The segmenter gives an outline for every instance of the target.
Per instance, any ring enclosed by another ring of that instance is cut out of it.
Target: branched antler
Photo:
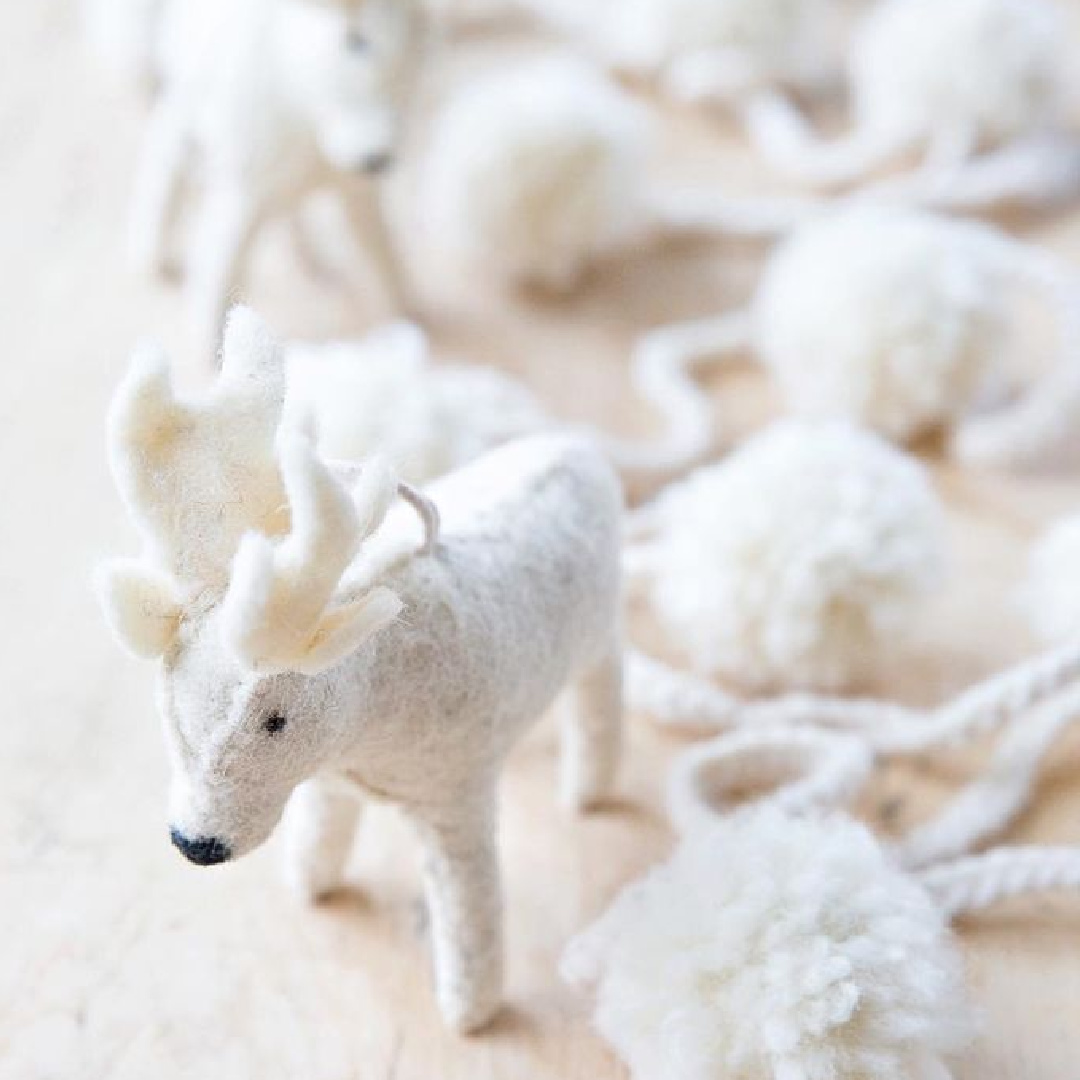
[[[223,340],[221,373],[210,392],[201,400],[180,400],[174,392],[166,358],[158,349],[141,348],[113,400],[109,421],[110,456],[116,483],[130,515],[142,535],[153,564],[173,576],[186,596],[208,588],[224,590],[231,560],[243,534],[252,529],[276,536],[288,530],[285,495],[273,446],[285,394],[285,369],[281,351],[260,319],[248,309],[237,308],[231,313]]]
[[[280,439],[280,462],[293,524],[288,536],[276,543],[264,533],[251,532],[241,541],[220,615],[224,643],[245,666],[263,673],[285,670],[313,673],[332,665],[397,616],[402,606],[394,592],[378,585],[358,599],[333,607],[333,598],[343,573],[358,553],[363,540],[379,526],[397,490],[397,480],[380,461],[368,465],[351,492],[317,456],[309,438],[293,431]]]

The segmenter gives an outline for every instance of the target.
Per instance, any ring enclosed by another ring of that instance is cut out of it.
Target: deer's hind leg
[[[562,719],[560,775],[560,798],[564,805],[579,811],[592,809],[611,795],[622,753],[623,727],[623,667],[621,643],[616,636],[596,661],[583,672],[568,689]]]

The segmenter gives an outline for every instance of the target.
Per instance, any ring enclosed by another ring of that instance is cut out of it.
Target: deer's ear
[[[107,622],[117,640],[126,651],[141,659],[155,659],[161,657],[169,647],[177,633],[181,610],[171,578],[136,560],[124,559],[110,561],[99,567],[95,576],[95,588]]]

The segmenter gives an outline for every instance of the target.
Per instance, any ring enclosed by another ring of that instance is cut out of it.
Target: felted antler
[[[226,587],[230,562],[242,535],[252,528],[276,535],[287,529],[286,502],[274,450],[274,436],[280,421],[285,388],[284,361],[263,320],[244,307],[231,312],[223,339],[221,372],[212,389],[200,400],[179,400],[174,393],[165,356],[156,349],[140,349],[114,398],[109,419],[109,445],[113,474],[127,510],[146,543],[151,562],[174,577],[185,594]]]
[[[370,464],[351,493],[318,457],[308,437],[289,432],[279,442],[280,465],[292,518],[291,532],[276,544],[265,533],[251,532],[240,542],[221,612],[222,635],[227,646],[245,666],[263,673],[291,670],[312,674],[331,666],[396,617],[402,607],[398,597],[387,588],[376,586],[354,601],[330,607],[342,575],[359,550],[362,540],[380,524],[398,487],[395,479],[380,462]]]

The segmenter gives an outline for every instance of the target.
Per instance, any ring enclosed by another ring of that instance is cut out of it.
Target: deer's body
[[[405,604],[399,619],[345,662],[356,703],[355,732],[343,760],[351,777],[376,792],[406,802],[412,797],[457,797],[462,781],[494,768],[524,729],[543,713],[563,685],[586,670],[619,656],[618,614],[619,486],[598,453],[566,438],[540,437],[509,444],[437,483],[428,492],[442,515],[441,541],[431,556],[410,558],[401,568],[379,577]],[[405,506],[387,520],[388,542],[414,548],[415,518]],[[405,752],[384,750],[403,732]]]
[[[563,801],[585,809],[609,794],[620,750],[621,672],[619,569],[621,499],[618,481],[598,446],[573,436],[539,436],[506,445],[438,482],[429,492],[446,526],[436,544],[432,504],[414,493],[383,520],[396,487],[376,464],[348,475],[319,460],[307,437],[281,426],[283,360],[252,315],[240,311],[229,323],[219,381],[201,400],[176,399],[159,358],[141,358],[115,397],[111,421],[114,474],[146,545],[141,559],[110,563],[100,579],[107,614],[121,641],[139,656],[161,659],[160,701],[173,768],[170,814],[173,842],[193,863],[222,863],[253,850],[271,834],[286,807],[290,873],[306,895],[318,897],[341,884],[357,818],[357,791],[393,801],[411,819],[423,844],[437,987],[444,1016],[459,1030],[474,1030],[498,1008],[501,988],[500,896],[495,842],[496,782],[506,752],[566,687],[573,698],[563,726]]]
[[[186,189],[198,182],[201,196],[186,268],[193,316],[203,344],[217,343],[230,294],[239,282],[255,239],[266,221],[296,212],[305,197],[322,188],[337,192],[396,300],[400,282],[385,230],[375,175],[392,162],[416,72],[421,28],[414,0],[375,0],[362,6],[352,21],[343,8],[323,7],[300,0],[184,0],[168,4],[161,32],[161,92],[153,110],[136,183],[130,230],[130,258],[139,269],[156,270],[166,265],[168,237]]]

